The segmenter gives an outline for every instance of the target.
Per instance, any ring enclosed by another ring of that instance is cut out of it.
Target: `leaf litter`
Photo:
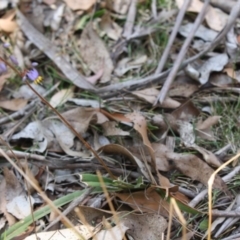
[[[167,239],[191,238],[200,239],[207,236],[224,239],[236,233],[238,216],[228,216],[227,212],[238,208],[237,204],[230,208],[234,198],[238,199],[239,166],[238,160],[224,168],[216,175],[212,187],[212,205],[208,206],[206,197],[200,197],[201,191],[208,188],[211,175],[233,155],[239,152],[239,85],[238,32],[237,17],[238,1],[232,12],[224,5],[209,5],[203,22],[190,40],[191,44],[185,52],[183,61],[196,58],[179,66],[177,74],[168,88],[164,100],[158,103],[159,91],[164,88],[165,80],[180,53],[178,49],[192,33],[195,19],[204,5],[201,1],[195,0],[188,6],[181,25],[165,60],[162,72],[154,73],[174,30],[175,22],[183,8],[184,1],[177,0],[173,3],[153,1],[149,4],[145,1],[126,0],[100,1],[45,0],[35,1],[30,5],[20,1],[3,1],[0,5],[1,12],[0,17],[1,44],[0,51],[0,94],[1,150],[15,160],[28,177],[26,180],[1,152],[0,193],[0,219],[1,239],[20,237],[27,239],[36,239],[36,235],[30,236],[33,228],[40,238],[77,238],[82,235],[85,239],[159,239],[163,236]],[[57,231],[47,232],[48,224],[57,216],[52,207],[46,213],[43,199],[37,195],[43,192],[63,211],[73,225],[66,228],[55,222],[54,227]],[[207,211],[210,207],[223,212],[219,222],[208,223]],[[71,195],[91,186],[93,192],[87,196]],[[86,214],[83,208],[94,201],[97,208],[93,208]],[[179,212],[192,214],[185,215],[187,234],[183,230],[185,226]],[[232,172],[232,180],[226,183],[223,179]],[[39,97],[36,93],[47,96],[47,102],[43,99],[36,101]],[[193,209],[190,201],[200,201]],[[35,189],[30,183],[35,183],[40,189]],[[207,49],[203,57],[197,56]],[[24,77],[35,83],[23,81]],[[212,233],[207,232],[206,222]],[[16,4],[20,10],[13,10]],[[34,62],[38,62],[39,66],[35,68]],[[29,217],[34,214],[36,221]],[[171,226],[165,222],[170,219]],[[109,209],[108,214],[102,212]],[[216,42],[220,35],[221,41]],[[58,87],[53,87],[56,82]]]

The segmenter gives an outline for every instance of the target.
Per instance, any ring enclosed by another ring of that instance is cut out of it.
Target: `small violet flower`
[[[29,79],[29,80],[34,81],[37,79],[38,79],[39,75],[38,70],[35,68],[30,69],[28,72],[27,72],[25,76]]]
[[[9,57],[12,63],[17,66],[19,65],[17,59],[14,55],[12,55]]]
[[[11,45],[7,42],[3,44],[4,48],[9,48],[10,46]]]
[[[7,72],[7,67],[5,63],[4,62],[0,62],[0,75],[6,72]]]

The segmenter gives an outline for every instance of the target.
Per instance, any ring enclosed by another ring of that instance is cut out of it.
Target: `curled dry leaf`
[[[94,73],[98,73],[100,69],[104,69],[100,82],[104,83],[110,81],[111,77],[111,74],[113,70],[113,63],[111,59],[110,55],[102,40],[94,30],[91,23],[89,23],[85,28],[82,33],[79,46],[80,48],[81,55],[88,66]]]
[[[147,56],[145,55],[138,55],[140,56],[136,56],[135,59],[127,58],[129,57],[124,58],[118,62],[118,63],[115,69],[114,68],[114,73],[119,77],[123,76],[126,73],[130,70],[133,69],[137,69],[142,67],[145,62],[146,64],[147,60]]]
[[[223,53],[225,54],[219,54],[211,58],[210,58],[206,61],[204,63],[199,70],[201,76],[199,80],[199,81],[202,85],[208,82],[209,78],[211,72],[218,72],[223,70],[225,65],[227,64],[229,59],[228,58],[227,54]]]
[[[149,172],[146,165],[139,159],[133,155],[130,151],[123,147],[123,146],[115,144],[108,144],[110,145],[106,145],[100,148],[98,151],[102,151],[107,154],[120,154],[128,158],[132,163],[137,165],[139,168],[144,177],[145,177],[149,180],[151,180],[151,178],[149,174]]]

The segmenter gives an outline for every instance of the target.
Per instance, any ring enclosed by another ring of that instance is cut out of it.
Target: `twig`
[[[151,2],[151,6],[152,16],[154,19],[157,19],[157,8],[156,4],[157,6],[156,0],[152,0]]]
[[[128,39],[129,37],[132,33],[134,25],[136,14],[136,10],[137,0],[132,0],[130,5],[129,8],[127,17],[124,27],[124,31],[122,35],[124,38]]]
[[[192,28],[192,30],[185,41],[175,62],[172,69],[165,82],[154,104],[155,106],[159,100],[161,104],[162,104],[172,83],[175,77],[184,58],[188,48],[199,26],[202,22],[206,13],[207,9],[209,5],[210,0],[206,0],[201,10],[196,19]]]
[[[170,50],[177,34],[179,30],[180,25],[181,25],[183,18],[191,0],[185,0],[184,3],[181,8],[179,12],[177,17],[176,22],[173,29],[169,40],[168,41],[167,45],[164,50],[163,54],[157,68],[155,72],[155,74],[161,73],[168,57]]]

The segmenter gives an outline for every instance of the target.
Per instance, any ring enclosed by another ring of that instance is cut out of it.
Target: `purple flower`
[[[11,61],[14,65],[18,66],[18,62],[16,57],[13,55],[12,55],[9,57]]]
[[[10,44],[6,42],[6,43],[3,44],[4,48],[9,48],[10,46]]]
[[[29,70],[26,74],[26,76],[29,80],[34,81],[39,77],[39,74],[36,68],[33,68]]]
[[[0,62],[0,75],[6,72],[7,72],[7,67],[5,63],[4,62]]]

